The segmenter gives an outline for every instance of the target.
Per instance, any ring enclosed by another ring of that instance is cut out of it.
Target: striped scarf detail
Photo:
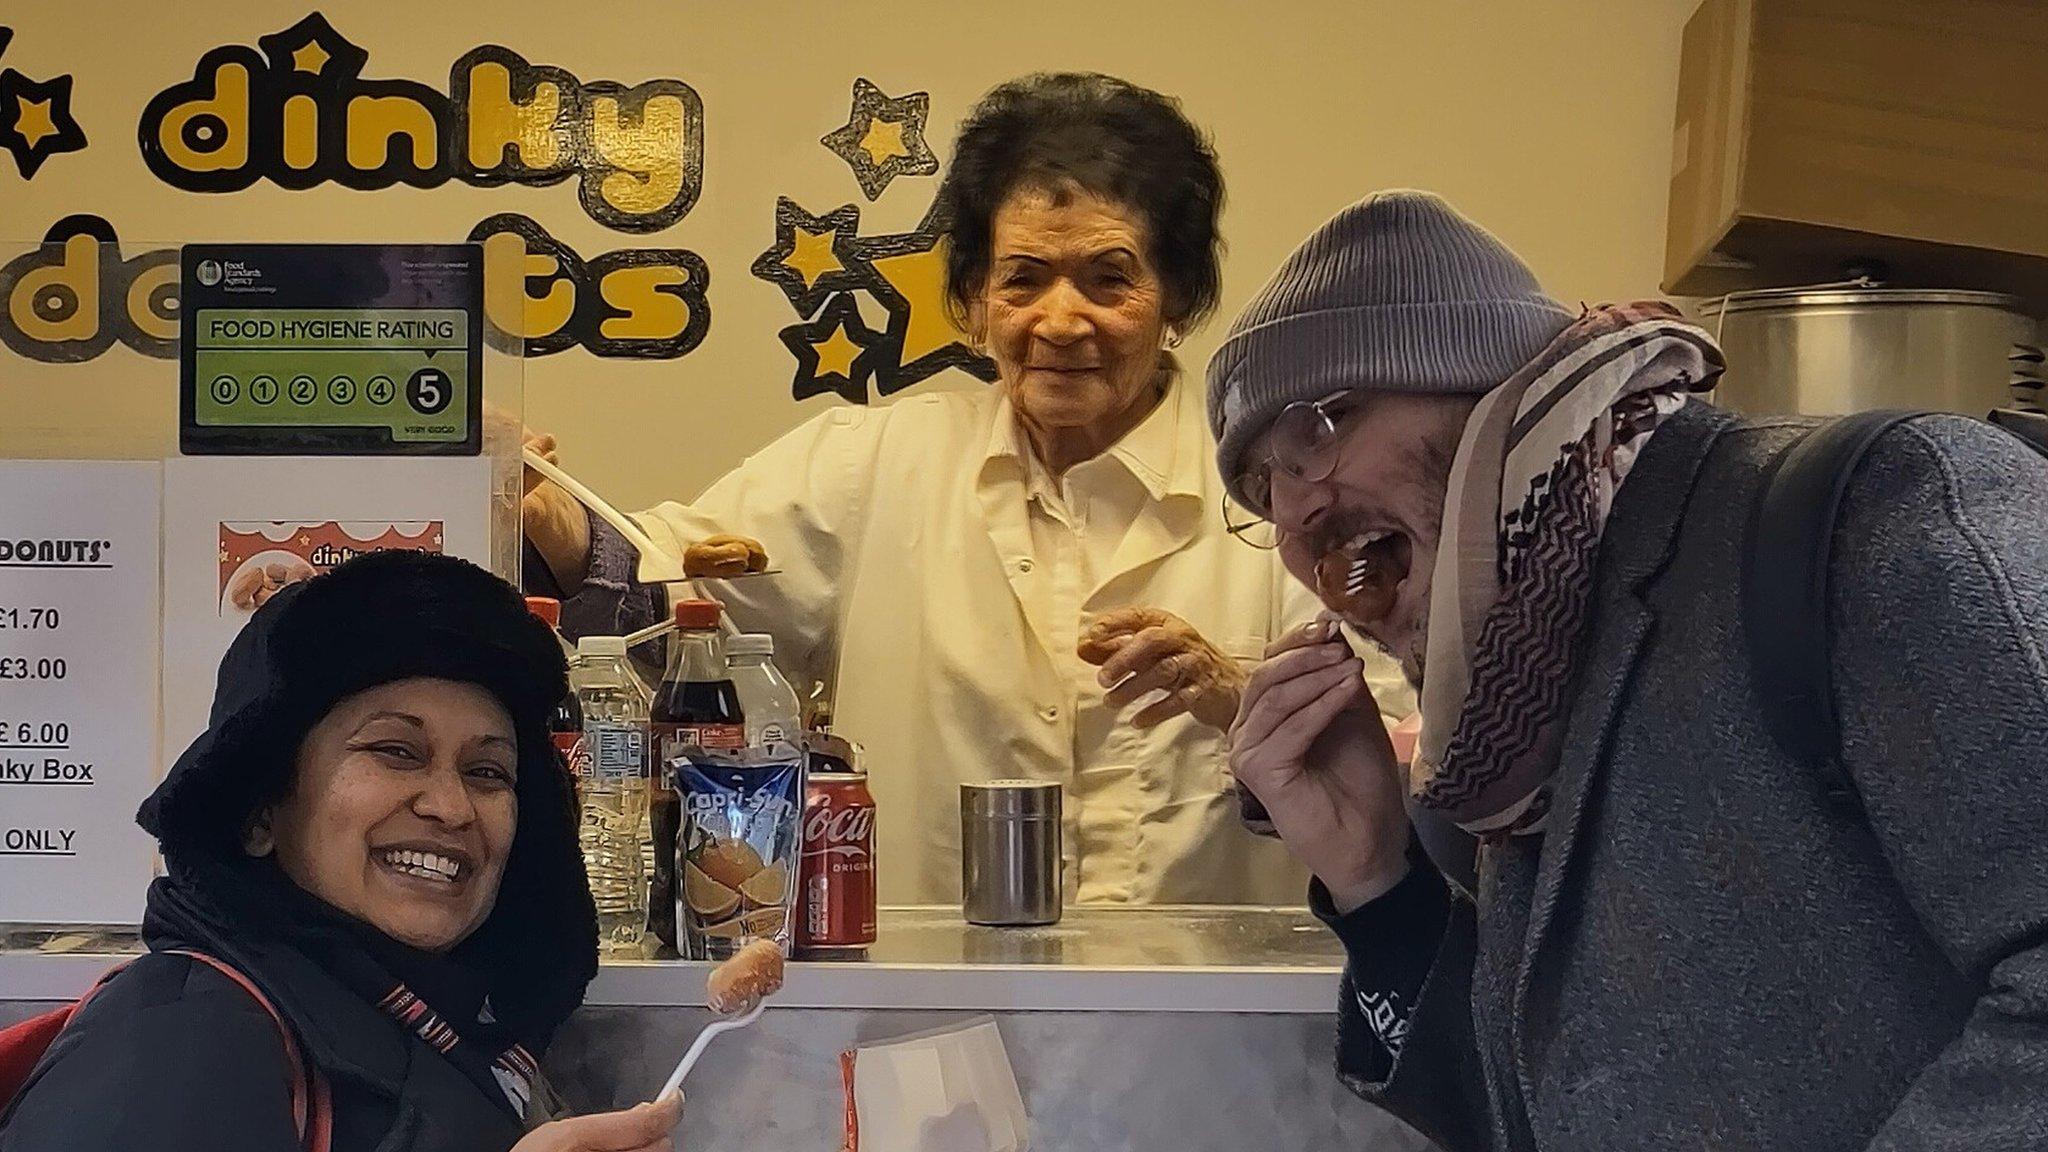
[[[1579,662],[1581,634],[1590,610],[1600,542],[1617,492],[1658,427],[1719,377],[1723,359],[1712,340],[1665,304],[1650,302],[1592,309],[1523,370],[1484,397],[1470,418],[1452,471],[1433,579],[1422,695],[1422,730],[1409,781],[1417,801],[1479,836],[1540,834],[1545,824]]]
[[[444,1056],[450,1056],[461,1044],[460,1035],[438,1013],[403,984],[398,984],[377,1004],[380,1009],[410,1029],[432,1049]],[[496,1056],[490,1065],[494,1076],[519,1114],[526,1115],[539,1074],[538,1062],[523,1046],[515,1044]]]

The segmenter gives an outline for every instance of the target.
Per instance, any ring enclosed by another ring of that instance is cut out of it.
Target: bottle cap
[[[624,638],[615,636],[585,636],[577,640],[577,656],[582,657],[600,656],[624,658],[627,654],[627,646]]]
[[[718,628],[722,617],[722,606],[715,601],[692,599],[679,601],[674,605],[673,618],[676,627],[685,629],[702,630]]]
[[[558,628],[560,623],[560,602],[554,598],[534,596],[524,597],[527,609],[533,615],[539,618],[551,628]]]
[[[771,635],[763,633],[744,633],[727,639],[727,651],[729,656],[759,656],[772,657],[774,653],[774,641]]]

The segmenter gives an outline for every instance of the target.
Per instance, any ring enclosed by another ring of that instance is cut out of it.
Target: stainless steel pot
[[[1701,310],[1705,329],[1718,334],[1729,364],[1715,395],[1719,403],[1746,413],[1793,413],[1831,415],[1883,407],[1940,409],[1978,415],[2009,403],[2013,346],[2039,344],[2042,333],[2014,297],[1988,292],[1831,286],[1748,292],[1707,301]]]

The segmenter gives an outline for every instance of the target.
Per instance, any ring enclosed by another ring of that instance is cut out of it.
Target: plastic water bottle
[[[583,720],[580,845],[598,917],[600,949],[608,952],[638,954],[647,925],[648,891],[642,843],[653,777],[650,743],[650,691],[630,666],[623,638],[586,636],[579,641],[572,680]]]
[[[795,692],[773,663],[774,641],[768,634],[750,633],[735,636],[726,643],[730,674],[738,693],[744,718],[746,744],[751,748],[793,754],[802,747],[801,705]]]

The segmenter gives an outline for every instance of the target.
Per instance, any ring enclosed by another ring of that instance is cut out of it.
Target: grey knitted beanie
[[[1431,193],[1387,190],[1346,208],[1308,237],[1240,315],[1208,365],[1208,416],[1218,444],[1218,465],[1226,484],[1235,485],[1242,454],[1287,404],[1356,389],[1472,395],[1490,390],[1532,360],[1577,317],[1544,293],[1530,269],[1503,243]]]

